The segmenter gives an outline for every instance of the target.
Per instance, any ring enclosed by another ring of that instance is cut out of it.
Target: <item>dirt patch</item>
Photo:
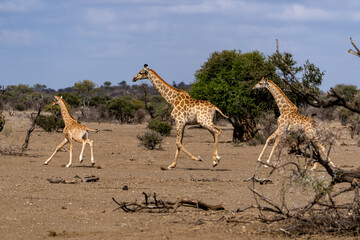
[[[261,223],[256,220],[257,210],[237,211],[255,203],[248,187],[251,183],[243,181],[252,176],[256,165],[256,160],[263,146],[246,146],[236,147],[231,143],[232,131],[230,127],[223,127],[224,131],[219,146],[219,152],[222,158],[220,163],[214,170],[211,165],[211,159],[213,148],[212,137],[207,130],[197,128],[185,129],[184,144],[189,151],[204,158],[204,162],[196,162],[189,159],[184,153],[180,154],[178,165],[173,171],[162,171],[161,167],[171,165],[175,152],[175,135],[165,138],[161,150],[147,150],[140,146],[136,136],[145,130],[145,125],[124,125],[105,123],[86,123],[88,127],[104,130],[90,135],[94,142],[95,167],[91,167],[90,151],[87,145],[82,165],[77,159],[81,149],[81,144],[74,144],[73,166],[69,168],[63,167],[68,163],[69,153],[66,149],[59,152],[47,166],[42,164],[64,138],[63,133],[49,133],[36,129],[31,136],[29,148],[25,155],[0,155],[0,234],[2,239],[120,239],[138,239],[142,238],[155,239],[279,239],[287,237],[271,230],[275,225]],[[143,192],[149,194],[156,193],[159,199],[165,199],[175,202],[178,197],[199,200],[211,205],[224,205],[225,211],[207,211],[191,208],[179,207],[176,212],[144,212],[128,213],[118,208],[111,198],[125,202],[130,202],[143,199]],[[7,120],[7,127],[12,129],[9,135],[0,134],[0,147],[11,147],[13,152],[20,148],[30,122],[23,118],[14,117]],[[358,146],[342,145],[335,148],[332,159],[336,164],[359,165],[356,161],[360,152]],[[76,175],[84,180],[88,176],[94,176],[99,179],[93,182],[77,181],[73,184],[52,184],[46,179],[60,179],[66,181],[73,181]],[[331,239],[336,237],[311,235],[312,239]],[[273,188],[269,188],[269,194],[276,193]],[[347,162],[338,162],[342,158]],[[263,169],[264,175],[269,169]]]

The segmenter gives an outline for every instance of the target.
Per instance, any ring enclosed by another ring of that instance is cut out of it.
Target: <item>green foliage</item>
[[[344,101],[353,101],[355,97],[356,94],[360,92],[357,88],[356,86],[352,85],[339,84],[334,87],[335,92],[340,95],[346,100]]]
[[[23,84],[18,84],[17,86],[13,85],[7,86],[7,90],[12,92],[16,94],[15,95],[25,94],[29,94],[29,93],[33,92],[32,88],[27,85]]]
[[[18,103],[14,106],[16,110],[20,111],[24,111],[26,107],[23,103]]]
[[[40,127],[45,130],[45,131],[50,132],[54,131],[60,128],[64,128],[65,126],[64,122],[63,122],[62,118],[59,118],[57,121],[53,115],[40,115],[36,122],[36,125]]]
[[[110,97],[106,95],[102,96],[98,96],[92,97],[89,104],[90,106],[94,106],[105,105],[110,99]]]
[[[295,75],[300,80],[302,85],[313,93],[318,95],[320,92],[318,87],[321,85],[323,77],[325,72],[321,70],[308,60],[307,59],[303,66],[296,66],[297,62],[293,58],[293,54],[285,52],[280,55],[288,67],[289,66],[291,70]],[[276,53],[268,57],[272,65],[276,67],[280,71],[276,71],[278,76],[285,79],[290,82],[294,86],[300,88],[299,84],[292,76],[286,67],[281,62],[278,57]],[[304,104],[306,103],[303,100],[298,98],[295,94],[287,94],[290,100],[297,105]],[[280,83],[279,87],[283,89],[287,87]],[[300,78],[299,75],[301,74],[303,75]]]
[[[65,92],[61,94],[61,95],[67,104],[69,108],[69,105],[73,107],[77,107],[81,105],[81,101],[78,96],[73,93]]]
[[[109,81],[105,81],[103,85],[105,86],[103,87],[109,87],[113,84]]]
[[[160,146],[162,142],[162,138],[160,134],[154,131],[147,131],[142,134],[137,135],[137,137],[140,141],[141,145],[142,145],[146,148],[151,150],[155,149],[158,144]]]
[[[255,51],[248,53],[241,53],[241,51],[231,50],[225,50],[221,52],[215,52],[211,54],[209,59],[195,74],[196,80],[191,89],[190,93],[192,97],[209,101],[221,109],[227,115],[231,118],[230,121],[234,127],[233,140],[238,140],[243,141],[251,138],[247,135],[253,135],[254,132],[248,134],[243,126],[247,124],[253,124],[254,120],[264,109],[269,108],[274,102],[268,91],[255,91],[251,89],[264,75],[276,82],[277,78],[275,71],[275,67],[266,58],[262,53]],[[252,129],[253,127],[245,129]]]
[[[160,117],[156,117],[158,118],[150,119],[148,123],[148,128],[157,132],[160,133],[161,136],[169,136],[172,129],[172,125],[167,122],[161,121]]]
[[[134,117],[134,115],[135,111],[142,107],[142,102],[134,100],[130,95],[122,97],[109,101],[106,105],[106,107],[109,112],[110,115],[113,116],[122,123],[126,123],[130,122],[130,119]]]
[[[78,92],[79,95],[83,97],[83,105],[89,105],[90,101],[90,99],[94,91],[95,85],[95,83],[91,81],[86,79],[87,80],[80,81],[74,84],[73,89]]]
[[[171,117],[171,107],[162,96],[158,95],[153,95],[152,97],[151,95],[149,102],[145,103],[147,104],[146,108],[148,112],[149,112],[152,118],[156,118],[160,116],[161,120],[166,121],[170,119]]]

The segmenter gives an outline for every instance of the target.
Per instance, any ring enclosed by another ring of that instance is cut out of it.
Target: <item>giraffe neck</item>
[[[77,122],[71,115],[67,106],[64,100],[62,99],[61,99],[58,104],[60,108],[62,117],[65,125],[68,125],[74,122]]]
[[[175,99],[176,97],[181,91],[171,86],[162,79],[154,70],[150,69],[149,70],[148,77],[149,79],[162,97],[171,105],[174,105]]]
[[[269,84],[266,88],[270,91],[274,98],[280,111],[280,114],[283,114],[290,111],[297,111],[297,107],[290,101],[279,87],[273,82],[269,80],[268,79]]]

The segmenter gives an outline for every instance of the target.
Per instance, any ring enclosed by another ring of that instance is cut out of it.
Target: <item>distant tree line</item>
[[[270,119],[267,115],[273,114],[271,121],[276,124],[275,119],[279,113],[273,98],[268,91],[255,91],[251,88],[264,76],[274,81],[296,105],[303,109],[309,107],[309,99],[298,93],[295,89],[306,89],[306,96],[315,96],[318,102],[331,98],[318,89],[325,73],[308,60],[302,65],[298,65],[291,53],[281,53],[277,52],[269,56],[257,51],[244,53],[239,50],[225,50],[220,52],[213,52],[208,59],[195,74],[195,83],[189,84],[172,82],[172,85],[176,88],[188,91],[192,97],[210,101],[231,118],[227,119],[234,129],[233,134],[233,141],[246,141],[253,138],[260,131],[263,135],[268,128],[262,119]],[[40,94],[45,107],[43,114],[52,116],[51,123],[59,122],[59,129],[61,127],[59,110],[50,107],[54,95],[61,95],[67,103],[72,114],[80,121],[114,121],[122,124],[131,123],[142,123],[151,119],[171,123],[171,108],[155,89],[150,82],[139,85],[128,85],[124,80],[115,85],[106,80],[101,86],[97,86],[93,81],[87,79],[75,83],[73,86],[58,90],[50,89],[45,85],[37,84],[30,86],[23,84],[6,86],[6,90],[0,97],[0,109],[7,112],[35,110],[37,105],[36,100]],[[358,125],[358,115],[345,107],[335,105],[326,109],[327,114],[322,110],[310,113],[329,120],[337,118],[344,124]],[[360,92],[356,86],[339,84],[332,89],[345,101],[353,106],[360,106]],[[58,128],[48,128],[54,131]]]

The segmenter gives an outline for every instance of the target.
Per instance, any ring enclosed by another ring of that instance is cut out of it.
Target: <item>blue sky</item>
[[[270,1],[204,0],[35,0],[0,0],[0,85],[34,84],[39,83],[55,89],[73,86],[77,82],[88,79],[94,82],[99,86],[108,81],[115,85],[124,80],[130,84],[133,77],[142,67],[145,62],[168,82],[181,82],[190,83],[194,81],[194,74],[214,51],[237,49],[246,52],[257,50],[268,56],[276,51],[275,39],[279,39],[280,50],[292,53],[299,64],[303,64],[308,59],[322,70],[326,71],[321,89],[326,90],[339,83],[350,84],[360,86],[360,59],[346,52],[351,47],[350,36],[360,48],[360,0],[317,0],[301,1],[279,0]]]

